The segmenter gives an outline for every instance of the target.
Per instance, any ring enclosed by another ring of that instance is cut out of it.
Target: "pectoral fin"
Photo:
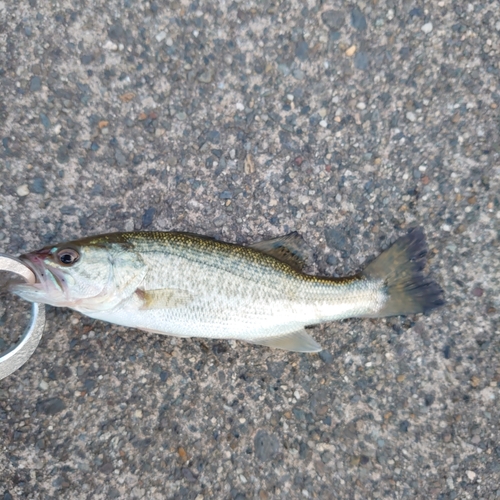
[[[138,289],[135,292],[142,302],[142,310],[173,308],[183,306],[189,304],[193,299],[192,295],[188,291],[181,289],[165,288],[163,289],[148,290]]]
[[[279,260],[286,263],[300,272],[307,263],[310,254],[310,250],[302,237],[296,231],[285,236],[263,241],[249,245],[252,248],[272,256]]]
[[[274,337],[247,340],[250,342],[255,344],[267,346],[295,352],[320,352],[322,348],[304,329],[295,331],[285,335]]]

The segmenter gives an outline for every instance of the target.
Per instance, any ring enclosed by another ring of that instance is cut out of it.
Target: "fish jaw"
[[[43,303],[47,303],[47,297],[46,292],[43,286],[39,283],[29,284],[15,282],[8,285],[8,291],[17,295],[24,300],[31,302]]]
[[[72,302],[69,296],[69,284],[67,280],[72,281],[70,276],[64,276],[60,270],[48,264],[46,259],[49,254],[48,250],[44,249],[40,251],[22,255],[20,259],[32,270],[36,277],[36,281],[34,284],[18,283],[13,283],[8,289],[25,300],[32,302],[38,302],[56,306],[63,306],[72,307]]]
[[[47,260],[42,259],[40,252],[35,253],[26,254],[26,260],[30,263],[33,270],[37,276],[37,280],[41,283],[45,283],[48,290],[54,289],[58,290],[67,297],[69,290],[69,284],[73,284],[73,280],[70,275],[65,276],[63,272],[59,269],[50,264]],[[43,279],[45,274],[46,279]]]

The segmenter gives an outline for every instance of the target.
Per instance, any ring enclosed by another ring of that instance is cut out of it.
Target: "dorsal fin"
[[[298,271],[302,271],[303,267],[307,264],[310,254],[310,250],[303,238],[297,232],[293,232],[285,236],[263,241],[249,245],[249,247],[272,256],[277,259],[286,263]]]

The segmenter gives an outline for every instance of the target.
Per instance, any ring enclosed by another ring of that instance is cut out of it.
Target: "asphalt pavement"
[[[384,0],[355,2],[299,0],[227,1],[138,1],[0,0],[0,251],[15,255],[65,240],[112,231],[183,230],[245,244],[298,230],[315,252],[309,272],[340,276],[355,272],[413,226],[424,227],[429,243],[429,270],[445,291],[446,305],[426,316],[347,320],[314,328],[310,332],[325,350],[318,354],[295,354],[237,342],[175,339],[94,321],[66,309],[47,308],[46,332],[38,349],[24,367],[0,383],[0,499],[323,499],[410,498],[445,499],[500,498],[500,181],[500,4],[497,0],[465,1]],[[0,350],[16,339],[29,305],[2,298]]]

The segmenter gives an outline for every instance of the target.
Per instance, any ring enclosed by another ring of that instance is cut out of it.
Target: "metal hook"
[[[32,303],[31,320],[23,335],[17,345],[8,351],[0,354],[0,380],[8,376],[22,366],[32,355],[39,343],[42,336],[45,322],[45,308],[41,305],[37,303]],[[35,274],[20,260],[4,254],[0,254],[0,271],[5,271],[14,273],[21,277],[30,284],[36,283]]]

